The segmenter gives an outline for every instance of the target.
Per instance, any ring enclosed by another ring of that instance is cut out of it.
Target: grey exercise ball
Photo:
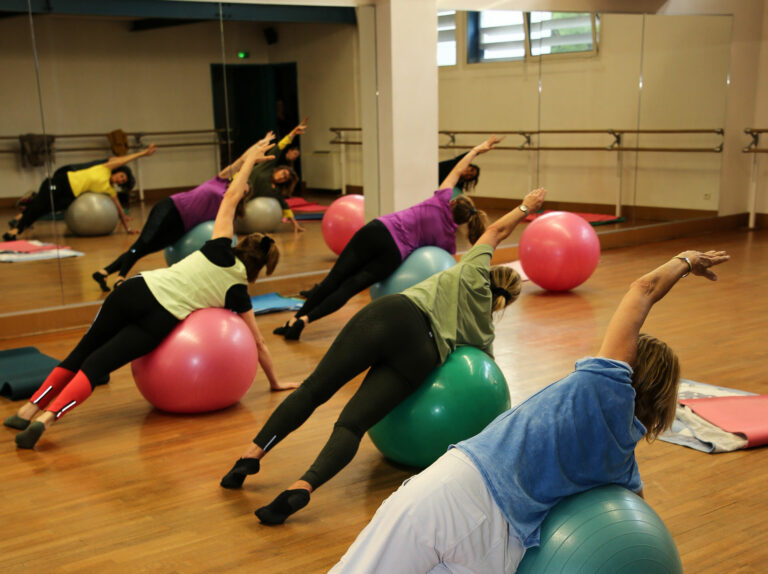
[[[80,236],[95,236],[112,234],[119,220],[118,210],[114,202],[109,196],[100,193],[86,192],[77,197],[67,210],[65,216],[66,223],[71,232]]]
[[[238,233],[243,234],[247,234],[257,232],[266,233],[276,231],[282,220],[282,207],[277,199],[270,197],[258,197],[246,203],[244,217],[235,217],[235,228]]]

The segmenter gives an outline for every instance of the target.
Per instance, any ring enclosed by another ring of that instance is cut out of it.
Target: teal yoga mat
[[[18,400],[28,398],[34,393],[43,382],[47,376],[60,361],[44,354],[34,347],[25,347],[21,348],[0,351],[0,395],[11,400]],[[109,382],[109,376],[102,380],[95,383],[102,384]]]
[[[275,292],[267,294],[255,296],[251,297],[254,315],[258,315],[287,310],[298,310],[304,303],[304,299],[284,297]]]

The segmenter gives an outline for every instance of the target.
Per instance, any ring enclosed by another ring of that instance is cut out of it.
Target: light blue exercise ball
[[[414,250],[388,278],[374,284],[370,288],[370,295],[373,300],[386,295],[399,293],[439,272],[448,269],[457,263],[454,256],[439,247],[431,246],[426,246]]]
[[[517,574],[682,574],[683,570],[678,551],[669,531],[654,510],[639,496],[617,485],[610,485],[592,489],[563,499],[548,514],[541,527],[540,546],[527,550],[517,570]]]
[[[164,254],[167,265],[172,265],[180,261],[193,252],[201,248],[206,242],[212,238],[213,233],[214,221],[212,220],[200,223],[185,233],[177,242],[170,246],[165,248]],[[237,244],[237,237],[233,235],[232,244],[233,246]]]

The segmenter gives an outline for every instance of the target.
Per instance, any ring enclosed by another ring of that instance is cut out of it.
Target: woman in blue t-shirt
[[[247,179],[254,164],[272,157],[263,155],[269,144],[251,147],[246,154],[241,168],[224,196],[215,219],[212,237],[202,248],[171,267],[151,271],[132,277],[106,298],[92,325],[74,349],[49,375],[41,386],[17,412],[3,421],[4,426],[22,430],[14,439],[19,448],[32,449],[45,430],[61,417],[90,396],[94,383],[105,378],[110,372],[155,349],[180,322],[195,310],[210,307],[227,308],[239,314],[251,330],[258,349],[258,361],[270,384],[270,388],[275,391],[296,388],[296,383],[281,383],[276,376],[269,351],[256,323],[246,285],[255,280],[263,267],[271,274],[279,260],[279,251],[273,239],[261,233],[248,234],[232,247],[233,221],[237,204],[248,190]]]
[[[579,360],[574,371],[498,417],[479,434],[456,445],[422,473],[407,480],[380,508],[331,573],[429,572],[438,565],[476,572],[515,572],[527,548],[539,545],[540,526],[549,511],[564,497],[606,484],[618,484],[642,496],[642,485],[634,455],[635,444],[644,436],[649,442],[672,425],[675,414],[679,373],[678,358],[664,342],[639,332],[650,309],[680,279],[690,273],[716,280],[710,268],[730,259],[723,251],[685,251],[634,282],[610,321],[598,357]]]

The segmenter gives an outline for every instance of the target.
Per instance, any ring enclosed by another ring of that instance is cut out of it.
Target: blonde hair
[[[279,260],[280,252],[275,242],[270,236],[257,232],[248,235],[241,239],[233,249],[235,256],[241,260],[246,268],[247,280],[250,282],[255,281],[261,269],[265,266],[267,275],[272,274]]]
[[[647,429],[646,439],[650,442],[672,425],[675,417],[680,370],[677,355],[662,341],[649,335],[641,333],[638,340],[637,353],[633,368],[632,385],[636,392],[635,405],[635,415]]]
[[[453,220],[456,224],[460,225],[464,223],[468,223],[468,238],[471,244],[474,244],[486,230],[488,220],[487,215],[484,211],[476,209],[473,201],[469,198],[463,195],[459,195],[450,202]]]
[[[504,266],[492,266],[490,270],[490,279],[492,294],[492,312],[500,311],[515,301],[520,294],[522,287],[522,281],[519,273],[510,267]],[[504,293],[495,290],[502,290],[509,294],[509,298],[506,297]]]

